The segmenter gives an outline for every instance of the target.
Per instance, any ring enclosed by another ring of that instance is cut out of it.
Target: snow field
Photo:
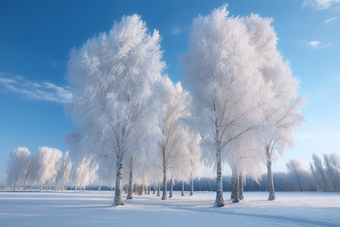
[[[114,194],[110,192],[95,192],[91,191],[79,192],[44,192],[0,192],[0,226],[111,226],[160,226],[164,227],[173,226],[268,226],[340,226],[340,193],[292,192],[277,192],[277,201],[267,201],[268,192],[245,192],[245,201],[235,204],[229,200],[230,192],[223,193],[226,200],[226,206],[221,208],[213,207],[216,192],[198,192],[192,197],[187,196],[190,192],[186,192],[186,196],[182,197],[178,191],[174,192],[174,198],[163,201],[155,195],[134,196],[134,200],[125,200],[126,194],[122,195],[126,206],[112,207]]]

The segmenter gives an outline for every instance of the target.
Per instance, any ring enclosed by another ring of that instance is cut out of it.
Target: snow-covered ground
[[[133,200],[125,200],[125,206],[117,207],[112,207],[113,193],[109,192],[85,192],[0,192],[0,226],[8,227],[21,226],[98,226],[148,226],[152,227],[183,226],[217,226],[276,226],[340,226],[340,193],[292,192],[277,192],[277,201],[267,201],[267,192],[245,192],[245,201],[234,205],[228,199],[226,206],[221,208],[216,208],[212,206],[214,202],[215,192],[198,192],[192,197],[187,196],[181,197],[179,192],[175,192],[174,198],[163,201],[155,195],[135,196]],[[227,200],[231,194],[227,192],[224,195]]]

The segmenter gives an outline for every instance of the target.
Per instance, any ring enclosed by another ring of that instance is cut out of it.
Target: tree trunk
[[[232,180],[231,178],[232,183],[232,187],[230,199],[233,200],[233,199],[235,195],[235,191],[236,193],[235,188],[235,175],[236,173],[233,167],[232,169]]]
[[[142,195],[143,195],[144,187],[142,183],[139,187],[139,196]]]
[[[193,175],[191,172],[190,186],[190,196],[194,195],[193,194]]]
[[[219,148],[216,155],[217,161],[217,169],[216,186],[216,198],[214,206],[219,207],[221,207],[225,205],[225,203],[223,197],[223,193],[222,176],[221,156],[221,152],[220,148]]]
[[[123,167],[122,160],[123,158],[121,154],[121,157],[118,158],[117,163],[117,173],[116,177],[115,194],[113,206],[125,205],[124,204],[122,197],[122,175]]]
[[[102,180],[100,180],[100,183],[98,187],[98,192],[100,192],[102,183]]]
[[[133,161],[131,156],[131,158],[130,172],[129,179],[128,192],[127,199],[133,199]]]
[[[216,195],[215,206],[217,207],[221,207],[225,205],[223,197],[223,193],[222,176],[221,158],[221,155],[220,150],[217,155],[217,170],[216,187]]]
[[[267,162],[268,179],[269,192],[269,196],[268,200],[275,200],[276,198],[275,196],[274,185],[272,172],[272,168],[271,153],[269,145],[267,147],[266,145]]]
[[[243,179],[241,175],[239,177],[239,196],[240,200],[243,200],[244,198],[243,191],[244,193],[243,186]]]
[[[223,198],[223,194],[222,175],[222,169],[221,150],[221,143],[219,133],[219,128],[218,121],[217,119],[215,120],[216,136],[217,147],[216,160],[217,175],[216,182],[216,198],[214,206],[219,207],[221,207],[225,205],[225,203]]]
[[[43,186],[43,182],[42,184],[41,182],[40,191],[42,191]]]
[[[147,191],[147,195],[150,195],[151,185],[148,185]]]
[[[239,176],[238,176],[236,168],[235,167],[234,173],[232,177],[233,177],[233,195],[232,200],[235,204],[236,203],[240,201],[240,196],[239,191],[240,193],[239,186]]]
[[[163,191],[162,198],[160,199],[165,200],[167,199],[167,181],[166,177],[167,178],[166,174],[166,170],[163,170]]]
[[[153,194],[157,193],[156,192],[156,186],[157,185],[153,184]]]
[[[162,148],[163,168],[163,191],[162,198],[160,199],[165,200],[167,199],[167,169],[166,162],[165,157],[166,159],[165,148],[163,144]]]
[[[172,198],[173,196],[173,188],[174,182],[173,177],[171,177],[170,184],[170,189],[169,198]]]
[[[57,189],[58,179],[57,181],[56,179],[55,192]]]
[[[137,184],[135,183],[133,187],[133,194],[135,195],[139,194],[137,192],[138,188],[137,190]]]
[[[13,191],[15,191],[16,187],[16,181],[14,184]]]
[[[159,181],[157,184],[158,184],[157,189],[157,196],[160,196],[161,185]]]
[[[181,185],[181,190],[182,188],[181,196],[182,196],[186,195],[184,193],[184,181],[182,178]]]
[[[62,191],[64,191],[65,180],[64,179],[62,187]],[[72,191],[72,188],[71,189]]]
[[[27,176],[24,181],[24,185],[23,190],[24,192],[26,187],[27,181]]]

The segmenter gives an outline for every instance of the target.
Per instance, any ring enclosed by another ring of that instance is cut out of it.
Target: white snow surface
[[[190,196],[188,191],[184,197],[180,196],[180,192],[174,192],[174,198],[163,201],[160,196],[150,195],[134,196],[134,200],[125,200],[126,194],[123,195],[125,206],[112,207],[114,193],[108,192],[98,192],[92,191],[72,192],[68,191],[62,192],[42,191],[44,192],[0,192],[0,226],[59,226],[147,226],[151,227],[184,226],[230,226],[234,227],[241,226],[333,226],[340,227],[340,193],[296,192],[276,192],[277,200],[273,201],[267,201],[268,192],[244,192],[245,200],[234,205],[230,200],[226,200],[226,206],[221,208],[213,207],[216,192],[195,192],[194,196]],[[224,192],[225,199],[230,197],[230,192]]]

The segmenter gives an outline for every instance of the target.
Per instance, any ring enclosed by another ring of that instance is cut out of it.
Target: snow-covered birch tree
[[[310,187],[307,176],[308,176],[308,172],[303,168],[301,163],[300,161],[296,159],[291,159],[293,160],[289,160],[286,164],[288,172],[287,174],[290,175],[290,179],[292,183],[293,187],[292,185],[294,191],[307,191]]]
[[[187,131],[183,129],[181,130],[182,138],[182,146],[177,148],[178,149],[177,154],[178,156],[173,160],[172,161],[171,165],[168,166],[168,171],[170,179],[170,189],[169,198],[173,198],[173,188],[175,185],[175,179],[177,179],[181,181],[181,196],[184,196],[184,181],[186,181],[189,177],[190,172],[189,166],[190,164],[188,144],[189,139],[189,135]]]
[[[250,177],[254,180],[259,183],[258,179],[261,179],[261,175],[263,171],[263,161],[265,158],[264,154],[262,151],[262,145],[266,137],[263,133],[257,131],[258,136],[255,136],[252,134],[242,137],[235,141],[233,145],[234,152],[234,156],[230,166],[232,171],[232,189],[231,198],[233,202],[238,202],[243,200],[243,187],[246,176]],[[266,129],[266,127],[262,127],[262,125],[257,126],[262,130]]]
[[[201,140],[200,136],[196,133],[194,133],[190,135],[190,139],[188,143],[188,156],[189,166],[188,164],[189,169],[190,177],[189,175],[190,187],[190,196],[194,195],[193,194],[194,182],[194,178],[200,175],[204,167],[203,163],[201,160],[201,155],[200,144]]]
[[[331,188],[332,183],[329,178],[329,176],[327,173],[327,171],[323,164],[321,159],[319,158],[317,154],[313,153],[313,166],[310,162],[310,168],[313,175],[316,183],[316,187],[318,191],[326,191],[324,192],[332,191]]]
[[[72,50],[70,56],[67,80],[73,87],[73,99],[68,109],[80,132],[81,138],[76,140],[78,145],[84,148],[81,152],[95,153],[99,156],[109,158],[116,161],[116,179],[114,205],[124,205],[121,194],[122,188],[123,159],[130,153],[135,151],[144,135],[156,131],[156,125],[153,116],[158,112],[156,103],[151,101],[154,84],[160,80],[161,72],[166,64],[161,61],[162,53],[160,49],[160,35],[156,29],[151,36],[148,32],[146,25],[137,14],[131,16],[124,16],[120,22],[115,23],[108,34],[104,33],[87,41],[79,50]]]
[[[112,187],[115,185],[116,177],[116,161],[115,159],[107,158],[103,158],[99,159],[100,163],[99,161],[98,177],[102,185],[103,184]]]
[[[29,174],[31,170],[31,155],[27,147],[20,147],[18,148],[13,150],[10,154],[10,159],[8,162],[7,169],[6,171],[8,175],[7,176],[7,183],[9,186],[13,186],[13,191],[15,191],[16,187],[18,181],[22,181],[24,190],[25,190],[26,185]]]
[[[62,155],[61,151],[57,149],[46,147],[39,147],[36,154],[35,155],[35,160],[37,179],[37,183],[40,184],[40,190],[42,190],[43,185],[48,182],[54,182],[59,168],[59,161]]]
[[[297,94],[297,90],[299,83],[298,79],[293,77],[288,62],[283,61],[283,58],[280,53],[276,48],[277,42],[277,36],[271,24],[272,18],[262,18],[255,14],[252,15],[243,19],[250,36],[250,43],[254,46],[258,60],[262,62],[262,66],[260,70],[265,80],[265,86],[272,95],[267,95],[269,99],[267,105],[264,105],[263,111],[265,122],[266,120],[272,129],[267,131],[268,140],[264,144],[264,151],[266,155],[266,160],[269,189],[269,200],[275,200],[275,195],[272,170],[273,151],[277,150],[279,155],[283,157],[284,151],[287,147],[294,148],[294,137],[296,128],[301,126],[305,121],[304,117],[299,113],[299,109],[305,101],[304,97]]]
[[[261,62],[258,61],[254,47],[250,45],[247,28],[239,17],[228,17],[228,12],[225,5],[212,11],[210,15],[204,17],[200,16],[193,21],[191,28],[191,36],[187,52],[181,56],[181,60],[183,71],[191,87],[190,90],[193,102],[193,123],[202,136],[201,146],[202,154],[202,159],[207,167],[214,167],[217,173],[216,183],[217,187],[215,206],[220,207],[224,205],[222,182],[222,168],[224,163],[228,163],[230,167],[234,165],[235,155],[234,142],[245,136],[251,137],[256,134],[251,132],[256,129],[256,125],[260,124],[262,120],[261,109],[262,100],[265,89],[263,79],[259,69]]]
[[[128,186],[127,199],[133,199],[133,186],[138,176],[135,176],[136,172],[138,172],[142,171],[144,165],[146,164],[144,158],[143,160],[145,152],[143,150],[145,149],[139,149],[135,152],[130,154],[130,155],[125,158],[125,162],[124,162],[126,169],[126,177],[128,180]],[[143,172],[142,174],[147,174]]]
[[[66,181],[68,181],[72,166],[72,163],[69,154],[68,150],[64,155],[62,159],[62,162],[60,167],[58,171],[57,177],[57,181],[56,184],[57,186],[57,182],[60,181],[62,182],[62,191],[63,191],[65,184]]]
[[[334,153],[332,154],[326,155],[328,154],[324,154],[324,162],[327,172],[327,176],[328,174],[329,178],[333,184],[334,190],[336,191],[340,191],[340,156]]]
[[[97,175],[98,167],[99,169],[98,164],[89,157],[83,157],[80,162],[73,164],[73,174],[75,182],[75,190],[79,189],[80,191],[81,189],[85,190],[85,187],[96,179]]]
[[[187,111],[186,112],[187,93],[178,82],[175,86],[167,76],[163,76],[160,85],[160,93],[159,97],[163,112],[159,116],[159,129],[162,135],[158,143],[158,149],[155,153],[155,159],[154,163],[162,170],[163,176],[163,180],[162,185],[163,187],[162,200],[167,199],[167,181],[168,177],[167,174],[170,168],[176,168],[179,160],[185,156],[183,153],[183,147],[187,146],[187,134],[183,128],[183,124],[180,118],[186,117]]]

